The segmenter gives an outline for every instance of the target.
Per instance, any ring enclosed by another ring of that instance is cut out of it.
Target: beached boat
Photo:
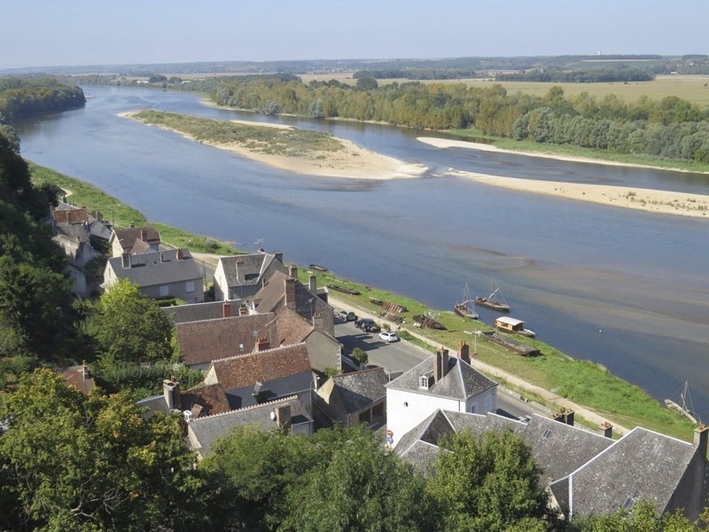
[[[463,317],[471,319],[479,319],[479,314],[475,310],[475,303],[470,293],[469,288],[467,283],[465,283],[462,298],[460,301],[455,304],[454,309],[455,313]]]
[[[474,303],[491,309],[503,312],[510,312],[510,307],[505,300],[500,291],[500,289],[495,280],[493,279],[492,292],[487,297],[477,296],[474,299]]]
[[[518,319],[506,316],[495,319],[495,327],[502,331],[515,333],[529,337],[535,337],[536,333],[529,329],[525,328],[523,321]]]
[[[309,265],[309,269],[312,270],[322,272],[326,272],[329,270],[325,267],[314,263],[312,263]]]
[[[680,404],[670,399],[665,399],[665,404],[667,408],[683,415],[694,424],[699,424],[698,416],[692,411],[693,407],[691,403],[691,399],[689,396],[688,382],[685,382],[684,388],[680,395]]]

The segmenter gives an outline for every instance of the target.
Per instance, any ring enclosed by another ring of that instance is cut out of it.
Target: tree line
[[[84,106],[86,102],[82,89],[76,85],[69,85],[58,81],[54,78],[29,78],[8,77],[0,79],[0,113],[9,121],[28,116],[57,112],[78,108]]]

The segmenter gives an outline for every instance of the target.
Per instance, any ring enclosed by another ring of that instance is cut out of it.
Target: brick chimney
[[[298,275],[297,267],[295,264],[291,264],[289,267],[289,276],[294,279],[297,279]]]
[[[276,423],[282,428],[287,431],[290,431],[292,423],[291,414],[291,405],[283,405],[275,408],[274,410]]]
[[[313,294],[317,294],[317,277],[313,274],[312,273],[309,277],[309,289]]]
[[[290,277],[285,280],[285,302],[287,307],[292,310],[296,311],[296,280],[294,277]]]
[[[697,448],[697,451],[700,456],[705,457],[707,453],[708,433],[709,430],[705,424],[701,423],[694,431],[694,444]]]
[[[224,301],[223,304],[222,314],[224,318],[232,317],[231,316],[231,306],[229,301]]]
[[[448,350],[443,347],[440,347],[436,354],[434,362],[434,376],[435,382],[440,381],[446,374],[448,370],[449,353]]]
[[[179,382],[173,378],[167,380],[167,379],[163,381],[163,392],[168,410],[180,409],[180,397]]]
[[[270,348],[270,344],[269,340],[267,336],[261,336],[257,339],[256,350],[257,352],[261,352],[269,349]]]
[[[122,267],[126,269],[131,267],[131,257],[129,253],[123,253],[122,256]]]
[[[458,357],[462,360],[470,364],[471,361],[470,356],[470,349],[468,344],[463,340],[461,340],[459,349],[458,353]]]
[[[604,437],[612,439],[613,431],[613,427],[607,420],[599,425],[599,429]]]
[[[551,417],[556,421],[572,426],[574,425],[574,411],[565,409],[567,408],[562,407],[560,411],[552,414]]]
[[[182,248],[177,248],[176,253],[176,258],[179,262],[180,261],[184,259],[184,253]]]

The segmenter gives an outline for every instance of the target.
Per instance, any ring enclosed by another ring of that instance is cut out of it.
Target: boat
[[[309,269],[312,270],[322,272],[327,272],[328,270],[327,268],[318,264],[312,263],[309,265]]]
[[[503,312],[510,312],[510,307],[504,299],[500,291],[500,289],[495,280],[493,278],[493,290],[487,297],[477,296],[474,299],[474,303],[491,309]]]
[[[518,319],[506,316],[495,319],[495,327],[502,331],[515,333],[532,338],[536,336],[535,332],[529,329],[525,328],[523,321]]]
[[[473,319],[479,319],[479,314],[475,310],[475,303],[470,293],[469,288],[467,283],[465,283],[463,293],[462,300],[456,303],[454,307],[455,313],[462,317]]]
[[[694,424],[700,423],[692,409],[691,399],[689,396],[689,391],[688,382],[685,380],[684,388],[680,395],[680,404],[670,399],[665,399],[665,404],[667,408],[681,414]]]

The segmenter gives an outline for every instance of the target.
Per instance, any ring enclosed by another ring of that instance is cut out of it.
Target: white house
[[[388,444],[395,446],[401,437],[410,431],[424,419],[438,409],[457,412],[484,413],[496,410],[497,383],[483,375],[470,365],[469,346],[463,341],[456,356],[449,356],[448,350],[442,348],[435,354],[403,374],[386,385],[387,423]]]

